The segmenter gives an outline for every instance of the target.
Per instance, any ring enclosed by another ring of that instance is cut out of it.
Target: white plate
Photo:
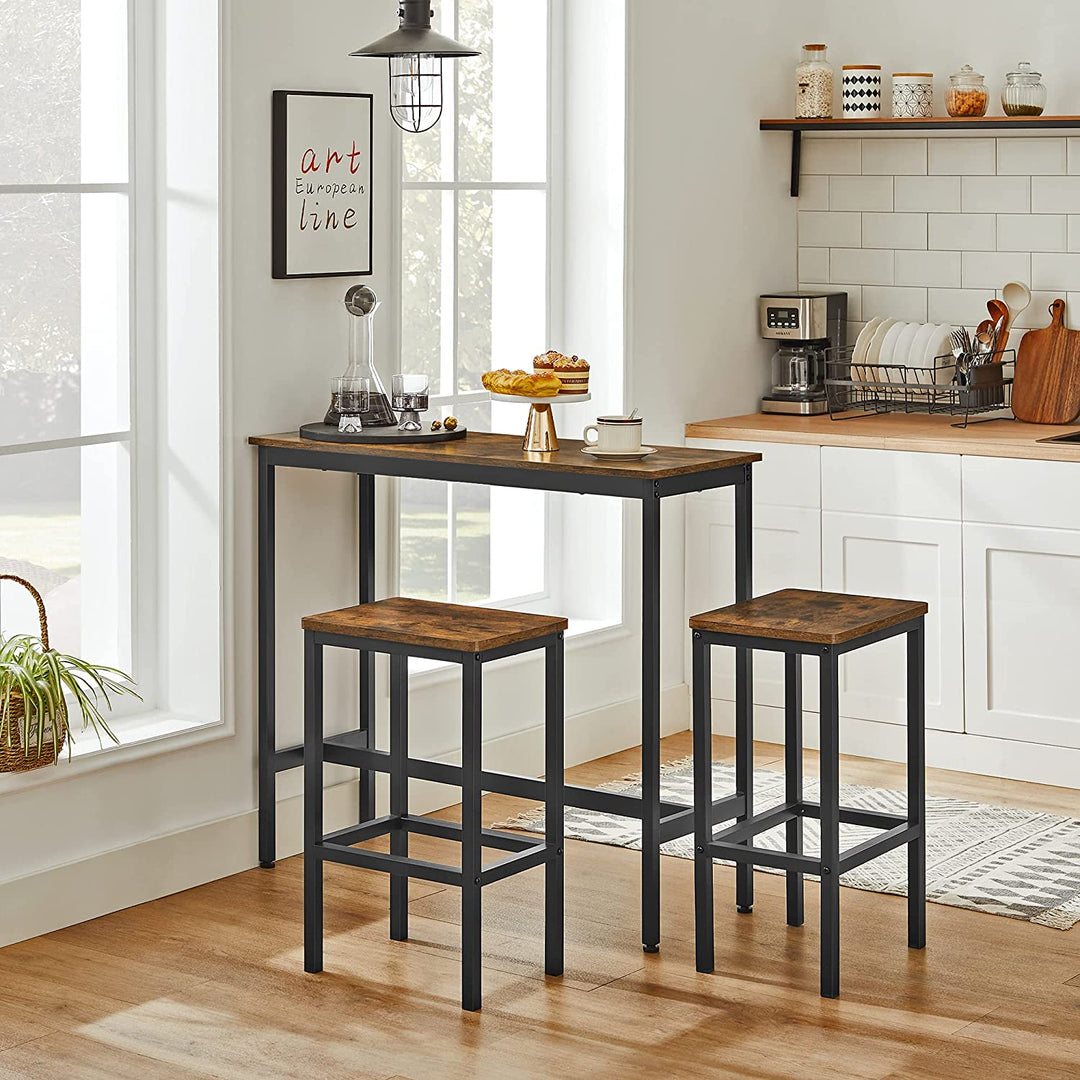
[[[555,395],[543,397],[538,397],[507,394],[487,391],[493,399],[511,402],[537,404],[584,402],[591,400],[591,393],[562,393]]]
[[[911,366],[924,366],[924,358],[932,336],[937,328],[937,324],[926,323],[919,326],[915,336],[910,345],[907,358],[905,362]]]
[[[597,447],[582,447],[580,452],[602,460],[640,460],[658,452],[658,448],[643,445],[639,451],[620,451],[602,450]]]
[[[891,381],[892,373],[884,370],[886,366],[899,362],[894,358],[896,348],[898,343],[910,324],[898,321],[890,327],[882,341],[878,356],[878,364],[882,368],[881,377],[883,381]]]
[[[948,385],[952,383],[953,370],[945,366],[946,361],[937,359],[948,354],[951,358],[951,334],[953,327],[949,324],[939,324],[931,336],[926,348],[923,360],[923,366],[933,368],[940,364],[935,376],[935,382],[942,385]]]
[[[905,323],[902,331],[895,341],[891,363],[898,366],[907,366],[910,362],[910,356],[912,344],[922,327],[920,323]],[[891,375],[891,381],[897,382],[904,381],[899,377],[899,373],[894,371]]]
[[[866,323],[857,338],[853,351],[852,364],[861,364],[865,362],[867,350],[877,328],[882,321],[881,317],[874,317]]]
[[[880,374],[877,367],[882,345],[885,337],[897,320],[887,318],[883,318],[875,331],[868,348],[865,360],[866,366],[866,378],[871,381],[880,381]]]

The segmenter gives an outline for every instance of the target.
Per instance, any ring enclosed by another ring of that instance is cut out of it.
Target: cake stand
[[[551,411],[552,404],[565,404],[586,402],[591,399],[590,393],[562,393],[552,396],[540,397],[515,395],[490,392],[490,396],[494,400],[527,404],[531,405],[522,447],[524,451],[545,453],[558,451],[559,447],[556,431],[554,417]]]

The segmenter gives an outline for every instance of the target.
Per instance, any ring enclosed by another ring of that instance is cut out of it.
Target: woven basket
[[[25,752],[21,742],[21,723],[25,714],[24,702],[21,694],[13,692],[10,699],[9,712],[8,736],[0,740],[0,773],[24,772],[54,764],[65,740],[66,726],[62,728],[54,745],[51,731],[46,731],[42,740],[41,753],[37,753],[37,739],[31,739],[31,746]],[[25,587],[32,594],[38,609],[41,640],[45,650],[49,649],[47,618],[43,599],[37,590],[26,580],[16,576],[0,574],[0,579],[13,581]]]

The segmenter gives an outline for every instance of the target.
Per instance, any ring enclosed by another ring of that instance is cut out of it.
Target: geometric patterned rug
[[[1066,931],[1080,920],[1080,821],[1053,814],[947,798],[927,796],[927,899],[936,903],[1023,920]],[[631,819],[569,807],[565,808],[566,838],[640,849],[641,824]],[[901,846],[841,876],[843,886],[886,894],[906,895],[906,849]],[[906,811],[906,792],[841,784],[841,805],[901,814]],[[661,791],[663,800],[692,805],[692,762],[684,759],[662,768]],[[784,774],[760,768],[755,771],[755,813],[784,801]],[[542,806],[494,827],[542,832],[544,814]],[[734,766],[718,762],[713,765],[713,786],[716,798],[734,790]],[[863,827],[841,824],[841,850],[851,847],[879,831]],[[662,854],[693,859],[693,835],[663,844]],[[819,852],[819,825],[815,819],[804,819],[804,848],[809,855]],[[755,844],[784,851],[784,827],[756,836]],[[608,790],[640,793],[640,784],[635,777],[605,786]],[[805,778],[805,795],[811,801],[818,801],[817,780]],[[784,873],[759,866],[759,872]]]

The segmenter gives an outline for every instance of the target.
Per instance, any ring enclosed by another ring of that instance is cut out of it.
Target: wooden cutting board
[[[1028,331],[1021,342],[1016,363],[1012,402],[1013,414],[1021,421],[1042,424],[1068,424],[1080,417],[1080,332],[1066,328],[1064,324],[1065,302],[1058,298],[1051,306],[1052,321],[1047,328]]]

